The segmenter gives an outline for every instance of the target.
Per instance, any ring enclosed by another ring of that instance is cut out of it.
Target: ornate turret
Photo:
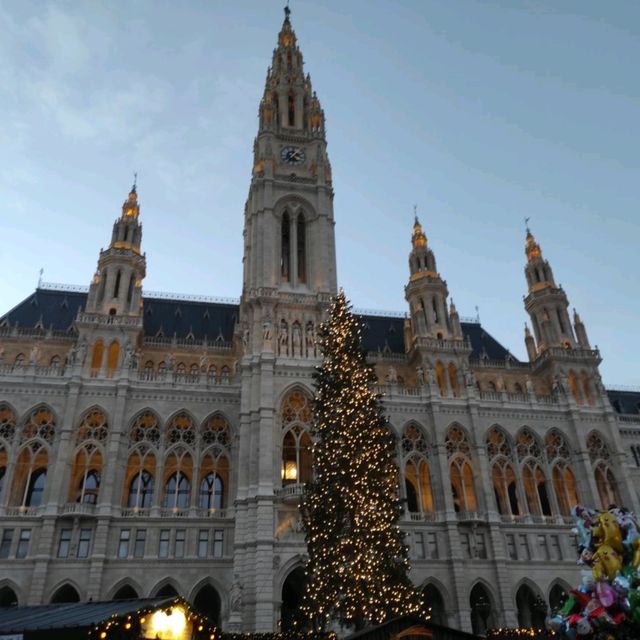
[[[575,333],[578,343],[582,348],[587,349],[591,349],[590,345],[584,324],[581,319],[574,307],[573,311],[574,329]]]
[[[537,355],[537,350],[534,337],[533,337],[527,324],[525,322],[525,327],[524,331],[525,337],[524,336],[525,345],[530,362],[536,359]]]
[[[290,18],[290,10],[286,6],[284,23],[278,36],[278,44],[273,53],[272,63],[268,70],[263,97],[260,104],[260,131],[296,131],[323,137],[324,133],[324,114],[316,93],[312,90],[310,76],[304,74],[302,54],[298,47],[295,33],[292,28]]]
[[[140,210],[135,182],[122,207],[121,216],[114,222],[110,244],[107,250],[101,250],[96,271],[91,283],[87,303],[86,311],[90,313],[99,313],[111,315],[120,315],[137,316],[141,314],[141,283],[145,276],[146,260],[140,250],[142,235],[142,227],[139,221]]]
[[[409,282],[405,288],[405,297],[411,307],[411,318],[414,336],[444,339],[453,338],[462,339],[462,334],[459,319],[453,306],[453,318],[447,307],[448,290],[445,282],[437,272],[436,261],[433,252],[428,245],[427,239],[416,214],[411,238],[412,248],[409,258],[410,276]]]
[[[547,260],[543,259],[540,246],[527,226],[525,249],[527,260],[525,268],[525,274],[528,285],[528,294],[525,299],[525,307],[531,318],[533,328],[539,351],[551,347],[561,346],[568,348],[575,347],[577,343],[574,336],[568,312],[568,300],[562,287],[556,285],[552,270]]]
[[[245,244],[243,290],[247,294],[273,288],[288,292],[294,290],[302,294],[331,294],[337,290],[332,205],[331,168],[326,148],[324,114],[318,96],[312,88],[310,76],[304,72],[303,58],[292,24],[288,6],[267,73],[263,96],[260,102],[258,132],[253,145],[254,157],[251,187],[245,210]]]

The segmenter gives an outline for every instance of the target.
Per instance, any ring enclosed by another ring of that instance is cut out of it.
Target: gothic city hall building
[[[128,195],[87,287],[43,284],[0,318],[0,606],[180,594],[227,631],[287,630],[301,593],[306,549],[298,506],[312,469],[312,374],[320,361],[315,336],[337,286],[332,179],[322,105],[313,88],[287,12],[277,40],[260,105],[248,196],[244,210],[243,279],[239,302],[146,293],[141,211],[135,184]],[[374,368],[397,448],[403,528],[411,558],[411,579],[421,589],[436,621],[466,630],[482,631],[491,626],[538,626],[579,577],[570,509],[578,502],[603,509],[615,502],[640,512],[640,393],[604,389],[598,369],[601,357],[555,275],[536,238],[528,231],[524,247],[524,306],[530,318],[524,337],[528,359],[520,362],[477,321],[460,320],[424,229],[418,220],[407,230],[408,268],[405,286],[406,314],[363,314],[365,349]]]

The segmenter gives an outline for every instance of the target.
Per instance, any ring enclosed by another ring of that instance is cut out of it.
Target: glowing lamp
[[[282,473],[282,479],[286,480],[293,481],[297,480],[297,466],[295,461],[284,461],[282,465],[281,475]]]

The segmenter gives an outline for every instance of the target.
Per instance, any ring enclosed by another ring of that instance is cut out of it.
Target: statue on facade
[[[293,356],[302,356],[302,336],[300,324],[296,321],[293,325],[292,334],[292,346]]]
[[[271,318],[268,316],[266,316],[263,321],[263,342],[265,346],[269,345],[270,347],[272,336],[272,327]]]
[[[37,362],[40,356],[40,349],[38,345],[39,344],[34,344],[30,352],[30,363],[33,364],[37,364]]]
[[[309,321],[306,326],[306,341],[307,355],[311,357],[315,355],[315,335],[313,322]]]
[[[471,387],[475,386],[475,377],[469,366],[465,363],[463,366],[463,375],[466,387]]]
[[[249,329],[244,329],[242,336],[242,340],[243,348],[246,351],[248,349],[249,339],[250,334]]]
[[[422,366],[417,366],[416,368],[417,380],[417,384],[420,386],[424,385],[425,381],[425,375],[424,370]]]
[[[209,358],[206,352],[203,351],[203,352],[200,357],[199,362],[199,368],[201,372],[206,372],[208,369],[209,362]]]
[[[242,610],[243,598],[243,587],[239,579],[238,574],[234,574],[234,581],[231,588],[230,595],[230,610],[233,612],[239,612]]]
[[[138,349],[132,353],[130,367],[130,369],[135,370],[139,369],[139,364],[142,358],[142,354],[140,350]]]
[[[278,349],[280,355],[288,355],[288,326],[287,322],[283,319],[280,324],[280,328],[278,340]]]
[[[528,376],[527,376],[525,384],[527,393],[530,395],[535,395],[535,392],[533,383],[530,377]]]
[[[128,369],[132,368],[131,365],[133,354],[133,350],[129,341],[127,341],[124,352],[123,363],[123,368]]]
[[[166,357],[167,369],[167,371],[172,372],[174,371],[175,365],[175,359],[172,353],[168,352]]]
[[[398,382],[398,377],[396,369],[392,366],[388,367],[387,380],[390,384],[397,384]]]
[[[84,365],[87,353],[88,347],[87,342],[85,337],[77,348],[76,357],[77,361],[81,366]]]

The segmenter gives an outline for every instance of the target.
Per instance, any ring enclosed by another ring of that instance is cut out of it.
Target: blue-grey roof
[[[190,335],[196,340],[231,342],[240,307],[236,304],[187,300],[176,300],[148,297],[143,300],[143,315],[144,334],[149,337],[186,338]],[[12,328],[17,322],[20,328],[33,328],[39,326],[44,329],[63,332],[70,330],[79,309],[84,309],[87,297],[87,292],[67,291],[48,289],[38,289],[0,318],[0,326],[7,321]],[[403,317],[365,315],[361,316],[365,326],[363,345],[366,351],[389,351],[396,354],[404,354]],[[462,323],[463,333],[469,338],[472,348],[472,357],[479,357],[485,353],[490,359],[503,360],[509,352],[477,323]]]
[[[83,602],[29,606],[0,607],[0,634],[16,634],[33,631],[41,631],[89,627],[107,620],[112,616],[123,616],[145,609],[154,609],[165,606],[174,601],[176,597],[157,597],[126,600],[110,601]]]
[[[617,413],[628,414],[640,414],[640,391],[632,391],[609,389],[607,392],[611,405]]]

